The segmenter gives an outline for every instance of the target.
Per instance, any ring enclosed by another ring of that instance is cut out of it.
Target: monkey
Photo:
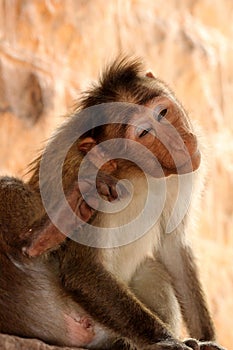
[[[129,179],[134,186],[134,192],[131,203],[118,213],[105,213],[98,210],[92,221],[94,227],[114,228],[124,235],[128,231],[121,227],[129,221],[133,220],[145,203],[146,187],[145,173],[151,182],[154,178],[156,201],[152,209],[160,206],[159,198],[156,194],[161,181],[166,181],[167,194],[160,217],[145,234],[126,244],[109,247],[96,247],[98,239],[88,246],[71,239],[66,242],[62,249],[55,250],[59,261],[59,279],[63,289],[74,303],[78,304],[101,330],[90,342],[85,344],[85,348],[134,349],[221,349],[215,342],[215,331],[200,281],[192,249],[186,238],[189,221],[189,211],[169,234],[166,233],[166,227],[176,201],[178,189],[178,180],[180,176],[190,181],[189,174],[197,176],[201,158],[198,141],[186,112],[167,85],[150,73],[144,74],[140,61],[124,58],[117,60],[105,70],[98,83],[84,93],[73,115],[60,129],[50,146],[53,151],[47,151],[46,166],[49,170],[47,179],[39,187],[39,170],[41,166],[41,157],[35,161],[31,179],[28,183],[37,191],[46,192],[52,186],[52,192],[57,192],[56,172],[52,171],[65,155],[61,152],[77,126],[82,136],[78,139],[80,151],[100,168],[114,175],[118,180]],[[77,162],[77,145],[74,141],[67,154],[63,166],[62,179],[64,188],[68,188],[74,181],[73,173],[81,166]],[[179,340],[179,325],[181,316],[184,320],[191,338],[186,341]],[[77,238],[88,235],[90,227],[84,224],[77,233]],[[112,149],[117,150],[117,157],[111,160],[111,151],[104,143],[112,140]],[[107,161],[103,164],[99,161],[100,155]],[[54,150],[58,151],[56,159],[52,157]],[[38,256],[36,251],[30,256]]]
[[[97,210],[91,221],[92,227],[116,228],[115,233],[127,234],[127,229],[122,228],[129,220],[134,220],[140,210],[144,206],[147,188],[146,178],[156,184],[152,211],[160,207],[159,188],[160,181],[166,181],[167,194],[160,217],[144,234],[131,242],[116,247],[111,241],[114,237],[110,236],[110,247],[98,247],[98,239],[89,234],[90,226],[83,225],[73,234],[77,241],[65,238],[62,244],[59,238],[62,230],[55,230],[50,243],[50,231],[46,232],[35,229],[21,236],[29,242],[23,246],[23,258],[28,259],[25,274],[29,276],[28,265],[31,270],[37,270],[37,262],[42,260],[46,262],[43,266],[43,289],[53,302],[49,310],[44,310],[45,299],[40,286],[39,291],[33,286],[32,292],[39,301],[29,295],[27,297],[38,309],[34,320],[26,321],[21,335],[37,337],[49,343],[98,349],[180,349],[222,349],[214,343],[215,331],[200,282],[192,250],[186,239],[189,218],[186,214],[169,235],[166,231],[167,222],[171,215],[177,196],[179,176],[197,175],[201,157],[197,140],[186,112],[168,87],[151,73],[144,74],[140,61],[125,58],[117,60],[106,69],[98,83],[83,95],[74,113],[57,132],[43,154],[34,163],[31,177],[28,184],[39,197],[43,206],[42,194],[59,192],[58,170],[62,163],[62,184],[66,193],[73,187],[81,164],[80,152],[101,170],[119,180],[128,179],[135,186],[131,203],[118,213],[107,213]],[[73,225],[67,217],[59,213],[60,197],[48,196],[46,206],[58,213],[58,224]],[[185,341],[179,339],[179,321],[182,316],[192,339]],[[79,242],[79,237],[88,237],[92,243],[88,246]],[[111,150],[108,146],[109,139],[118,156],[111,160]],[[72,137],[77,126],[81,135],[74,143]],[[49,254],[54,241],[61,245]],[[25,310],[26,316],[30,315],[30,307]],[[38,245],[37,235],[44,245]],[[70,142],[71,146],[67,153],[67,146]],[[31,289],[27,285],[24,292]],[[40,172],[44,168],[47,172]],[[48,238],[43,240],[44,234]],[[53,320],[57,321],[55,326]]]
[[[57,271],[57,262],[52,253],[67,237],[57,229],[49,219],[42,204],[40,196],[33,189],[30,185],[17,178],[6,176],[0,178],[0,265],[1,269],[0,278],[0,332],[24,336],[41,338],[49,343],[82,346],[83,343],[90,342],[94,336],[95,329],[98,328],[79,306],[74,303],[60,286],[58,282]],[[67,193],[67,201],[77,215],[76,227],[88,221],[94,214],[94,210],[86,204],[80,193],[79,188],[81,184],[85,193],[91,201],[98,204],[98,200],[93,194],[93,183],[90,172],[78,182],[74,182]],[[96,181],[97,190],[107,201],[115,200],[122,189],[118,187],[118,194],[115,189],[116,180],[105,173],[99,172]],[[23,246],[32,256],[36,249],[38,257],[32,261],[23,253]],[[57,213],[61,220],[64,220],[66,214],[64,208],[60,206]],[[45,250],[50,252],[45,256],[38,256]],[[67,222],[67,231],[74,229]],[[50,325],[51,316],[52,320]]]

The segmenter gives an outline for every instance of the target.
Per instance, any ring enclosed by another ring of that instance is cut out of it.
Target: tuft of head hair
[[[93,85],[90,89],[83,93],[79,106],[80,109],[84,109],[98,104],[114,102],[125,102],[139,104],[144,104],[161,93],[161,89],[151,81],[157,81],[155,79],[147,78],[145,73],[143,76],[143,67],[142,62],[138,59],[126,57],[119,57],[103,71],[102,75],[97,83]]]

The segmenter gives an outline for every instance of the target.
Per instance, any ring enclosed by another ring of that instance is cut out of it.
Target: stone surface
[[[0,334],[0,349],[3,350],[82,350],[82,349],[63,347],[63,348],[55,346],[50,346],[38,340],[34,339],[25,339],[17,337],[6,335]]]
[[[27,68],[23,67],[18,67],[13,64],[2,64],[0,70],[0,91],[1,95],[0,100],[0,112],[3,113],[9,111],[17,117],[23,119],[26,125],[31,126],[36,123],[43,112],[43,101],[42,90],[38,78],[35,73]]]
[[[143,0],[93,1],[71,0],[42,0],[38,1],[24,0],[0,0],[0,173],[24,174],[26,165],[34,158],[43,141],[62,120],[61,116],[70,110],[79,91],[89,85],[92,80],[96,78],[103,65],[120,52],[143,56],[147,65],[174,89],[193,119],[201,124],[208,144],[209,161],[206,192],[202,199],[199,229],[196,233],[202,268],[201,272],[210,301],[218,331],[219,339],[222,344],[230,347],[233,341],[232,327],[233,323],[231,316],[233,312],[232,294],[233,288],[232,253],[233,235],[233,129],[232,106],[233,76],[233,26],[231,25],[233,16],[233,2],[229,0],[216,1],[206,0],[159,0],[155,1]]]

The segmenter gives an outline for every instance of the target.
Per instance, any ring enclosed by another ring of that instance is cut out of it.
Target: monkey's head
[[[29,230],[32,224],[41,217],[42,208],[40,204],[39,197],[33,192],[31,190],[28,185],[24,183],[20,180],[12,177],[4,177],[0,179],[0,236],[0,240],[2,243],[6,242],[8,247],[17,247],[19,244],[19,237],[22,232]]]
[[[102,124],[87,131],[79,144],[79,149],[84,153],[88,153],[92,148],[92,161],[98,164],[99,153],[103,159],[103,154],[110,158],[118,150],[118,155],[115,160],[108,161],[101,169],[108,171],[124,169],[124,165],[131,168],[143,167],[143,170],[155,177],[167,176],[171,174],[184,174],[197,170],[200,163],[200,154],[196,137],[193,132],[192,127],[187,114],[170,89],[160,80],[154,77],[151,72],[143,74],[140,62],[136,60],[129,60],[125,59],[118,60],[105,71],[98,84],[84,94],[79,110],[98,105],[97,112],[90,113],[89,126],[92,122],[91,118],[99,118]],[[107,140],[112,140],[111,144],[104,144]]]

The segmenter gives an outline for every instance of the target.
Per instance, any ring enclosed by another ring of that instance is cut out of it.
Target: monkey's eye
[[[159,123],[166,115],[168,111],[168,109],[166,108],[164,108],[160,106],[158,106],[154,111],[154,116]]]
[[[149,128],[144,130],[139,134],[139,137],[142,137],[149,133],[152,129],[153,128]]]
[[[152,132],[152,127],[149,127],[145,129],[139,128],[137,130],[138,137],[141,138],[148,134],[151,130]]]

